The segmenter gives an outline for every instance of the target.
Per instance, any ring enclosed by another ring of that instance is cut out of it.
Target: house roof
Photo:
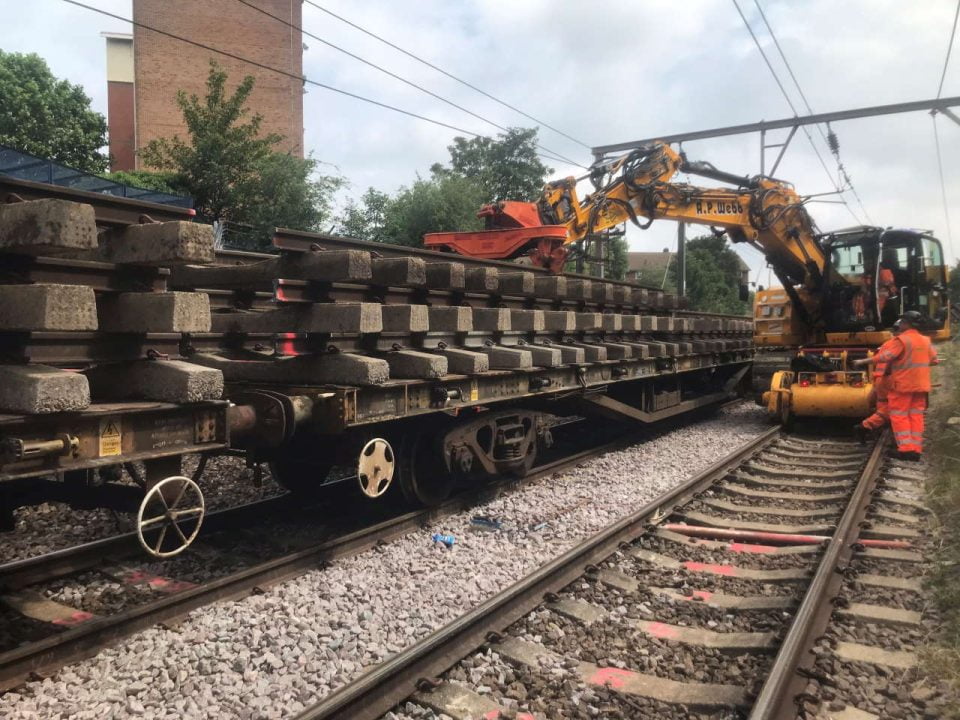
[[[664,272],[668,264],[673,262],[675,254],[674,252],[627,252],[628,267],[628,271],[638,271],[651,272],[655,271]]]
[[[633,272],[650,273],[657,272],[662,273],[666,270],[668,263],[675,262],[676,252],[627,252],[628,268],[628,272]],[[750,267],[738,253],[737,255],[739,266],[741,272],[750,272]]]

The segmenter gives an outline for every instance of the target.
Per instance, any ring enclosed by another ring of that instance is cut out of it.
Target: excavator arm
[[[655,218],[705,225],[728,234],[734,242],[747,242],[764,254],[786,284],[816,287],[822,280],[827,261],[818,240],[815,227],[800,198],[789,184],[764,177],[750,179],[722,172],[705,163],[690,163],[666,144],[633,152],[605,166],[598,166],[592,176],[596,189],[581,201],[578,197],[576,179],[571,177],[548,184],[539,202],[540,216],[552,223],[564,224],[567,228],[565,243],[570,244],[627,221],[645,229]],[[706,188],[670,181],[678,171],[733,183],[737,188]]]
[[[645,228],[657,218],[700,224],[727,232],[734,242],[748,242],[765,255],[784,285],[817,288],[822,281],[827,262],[813,223],[800,198],[790,184],[764,177],[750,178],[723,172],[706,163],[691,163],[667,144],[659,143],[595,165],[585,178],[568,177],[548,184],[537,203],[507,201],[485,206],[478,215],[486,220],[486,230],[474,232],[426,234],[426,246],[478,257],[505,259],[525,257],[532,263],[560,272],[567,256],[566,247],[627,221]],[[679,171],[730,183],[735,188],[705,188],[671,181]],[[580,199],[577,184],[589,176],[594,190]]]

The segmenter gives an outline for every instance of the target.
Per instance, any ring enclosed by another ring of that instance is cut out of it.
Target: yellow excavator
[[[472,256],[502,259],[514,258],[560,272],[571,245],[628,221],[644,229],[658,218],[704,225],[736,242],[746,242],[761,252],[782,286],[756,292],[754,304],[754,337],[757,353],[754,368],[754,387],[768,411],[786,425],[795,417],[826,416],[859,417],[869,415],[872,389],[869,374],[853,368],[851,361],[866,357],[891,336],[892,324],[904,311],[917,311],[923,316],[924,330],[936,340],[949,339],[950,327],[947,270],[940,242],[927,231],[860,226],[831,233],[820,233],[806,209],[804,200],[788,182],[765,176],[746,177],[722,171],[707,163],[691,161],[665,143],[656,143],[614,159],[598,162],[584,178],[569,177],[549,183],[536,203],[506,201],[483,207],[478,215],[486,220],[485,231],[425,235],[426,246]],[[733,187],[706,188],[672,181],[678,172],[705,177]],[[588,177],[594,189],[581,199],[576,186]]]

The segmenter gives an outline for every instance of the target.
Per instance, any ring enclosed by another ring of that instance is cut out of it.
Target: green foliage
[[[728,245],[725,238],[721,236],[708,235],[694,238],[686,243],[686,292],[691,308],[708,312],[735,314],[752,314],[752,297],[747,301],[740,301],[739,296],[740,266],[738,256]],[[673,288],[677,287],[677,267],[674,261],[668,272]]]
[[[371,187],[364,194],[359,202],[349,200],[338,222],[338,232],[349,237],[370,241],[382,241],[383,232],[387,208],[391,200],[389,195]]]
[[[170,172],[156,172],[144,170],[135,170],[133,171],[118,171],[104,174],[103,177],[109,180],[131,186],[172,194],[190,194],[177,184],[177,176]]]
[[[564,272],[577,272],[597,277],[602,276],[609,279],[624,280],[628,266],[628,244],[624,236],[619,234],[607,235],[604,241],[604,255],[603,270],[601,274],[601,263],[597,260],[598,249],[596,244],[592,243],[590,247],[590,257],[568,260],[564,267]],[[571,257],[577,258],[576,249]]]
[[[260,199],[247,209],[245,222],[253,227],[256,236],[270,238],[275,227],[309,230],[317,230],[331,215],[333,194],[344,184],[343,178],[316,174],[317,162],[311,158],[302,159],[289,154],[271,153],[259,163],[256,169],[260,178],[253,194]]]
[[[204,218],[249,227],[242,245],[252,249],[268,248],[274,226],[316,231],[329,214],[332,195],[343,183],[342,179],[317,174],[317,161],[309,157],[303,159],[274,150],[284,139],[276,134],[261,134],[262,116],[250,113],[246,105],[254,84],[253,76],[246,76],[232,93],[227,92],[227,73],[212,61],[205,98],[178,92],[177,101],[187,126],[188,142],[176,137],[153,140],[139,154],[147,166],[172,174],[172,185],[193,196],[198,214]]]
[[[950,299],[952,303],[960,303],[960,259],[953,268],[951,268],[948,282],[948,290]]]
[[[434,232],[482,229],[482,222],[475,216],[483,200],[483,189],[470,179],[454,176],[426,180],[418,179],[410,188],[404,188],[386,205],[383,230],[383,240],[390,243],[420,247],[424,233]]]
[[[624,236],[612,236],[607,244],[607,248],[608,258],[606,262],[606,269],[605,276],[612,279],[623,280],[628,268],[628,244]]]
[[[925,643],[920,652],[924,670],[942,682],[949,691],[947,706],[940,710],[940,718],[960,718],[960,606],[957,602],[960,592],[960,534],[957,530],[957,519],[960,515],[960,443],[960,433],[947,423],[960,403],[960,354],[955,343],[940,345],[940,366],[934,369],[935,381],[941,382],[941,388],[930,396],[931,406],[927,414],[928,453],[931,461],[930,477],[926,484],[927,503],[939,520],[932,571],[928,573],[926,587],[939,613],[937,630]]]
[[[369,188],[359,201],[349,200],[338,221],[338,231],[349,236],[367,240],[420,247],[424,234],[432,232],[480,230],[484,224],[475,216],[481,206],[490,202],[507,199],[516,200],[532,199],[538,197],[546,176],[552,170],[541,163],[536,154],[536,130],[513,129],[497,138],[455,138],[449,149],[451,156],[449,168],[438,163],[432,166],[430,179],[417,178],[413,185],[402,187],[394,196]]]
[[[449,168],[437,163],[431,167],[431,173],[438,178],[460,176],[472,179],[483,191],[482,202],[486,203],[504,200],[532,201],[539,197],[547,176],[553,170],[541,162],[537,153],[537,129],[512,128],[506,133],[501,133],[496,137],[454,138],[453,145],[447,146],[451,156]]]
[[[410,186],[401,188],[395,196],[391,197],[372,188],[365,193],[360,204],[350,203],[340,221],[339,228],[344,234],[366,240],[410,246],[421,246],[424,233],[482,229],[482,222],[475,216],[482,202],[483,191],[477,184],[466,178],[452,175],[428,180],[419,179]]]
[[[106,143],[106,122],[103,116],[90,108],[90,99],[80,86],[55,78],[44,60],[36,54],[5,53],[0,49],[0,142],[16,149],[90,173],[100,173],[107,169],[108,158],[99,151]]]

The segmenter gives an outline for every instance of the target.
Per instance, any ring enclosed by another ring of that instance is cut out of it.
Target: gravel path
[[[13,531],[0,534],[0,563],[31,557],[79,544],[132,531],[135,523],[133,515],[105,509],[81,510],[74,509],[63,503],[43,503],[36,506],[20,508],[15,511],[15,527]],[[208,511],[224,509],[278,494],[282,491],[265,466],[261,488],[253,485],[253,470],[246,467],[243,459],[231,456],[210,457],[200,483]],[[198,456],[187,456],[183,464],[183,473],[190,477],[196,468]]]
[[[175,630],[156,628],[134,636],[120,646],[0,697],[0,715],[6,718],[135,716],[158,718],[211,717],[272,718],[288,716],[473,607],[547,561],[699,471],[769,427],[762,409],[746,402],[720,412],[716,417],[599,458],[545,481],[535,483],[391,543],[272,588],[260,595],[199,610]],[[499,519],[503,528],[494,532],[471,523],[472,516],[482,515]],[[453,533],[457,543],[449,549],[430,540],[434,532]]]

